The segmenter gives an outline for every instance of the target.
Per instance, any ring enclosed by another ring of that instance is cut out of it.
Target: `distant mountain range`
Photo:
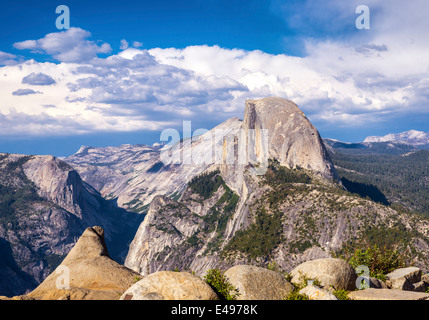
[[[374,142],[398,142],[415,146],[429,145],[429,132],[426,132],[414,130],[409,130],[409,131],[393,134],[395,133],[391,133],[384,136],[370,136],[366,138],[363,142],[369,143]]]
[[[417,151],[418,150],[429,150],[429,133],[421,131],[410,130],[405,132],[393,134],[388,134],[384,136],[369,136],[362,142],[351,143],[328,138],[323,139],[326,146],[332,153],[335,150],[348,154],[394,154],[398,155]]]

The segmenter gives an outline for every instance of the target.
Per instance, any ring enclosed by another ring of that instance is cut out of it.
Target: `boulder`
[[[415,267],[408,267],[406,268],[402,268],[396,269],[386,275],[387,280],[386,281],[387,286],[392,289],[406,290],[410,290],[410,291],[414,290],[413,284],[421,281],[422,272],[419,268]]]
[[[283,300],[289,293],[293,291],[293,286],[280,273],[264,268],[247,265],[239,265],[231,268],[226,271],[225,274],[231,284],[239,290],[238,300]]]
[[[117,263],[110,258],[104,239],[104,232],[102,228],[97,227],[87,228],[69,253],[57,269],[52,273],[33,291],[28,294],[27,297],[39,300],[118,300],[122,293],[134,283],[139,274]]]
[[[342,289],[350,291],[356,289],[356,283],[357,276],[355,270],[345,260],[333,258],[325,258],[321,259],[309,260],[299,265],[290,272],[292,278],[291,282],[295,284],[300,284],[304,279],[313,280],[317,280],[321,283],[322,287],[327,288],[331,287],[337,290]]]
[[[308,296],[309,300],[338,300],[338,298],[330,292],[313,285],[308,285],[299,291],[299,293]]]
[[[429,293],[424,293],[408,291],[393,289],[380,289],[368,288],[370,289],[359,290],[351,292],[348,295],[349,299],[354,300],[429,300]]]
[[[376,289],[388,288],[385,282],[381,280],[376,278],[371,277],[369,278],[370,282],[370,288],[378,288]]]
[[[148,275],[128,288],[119,299],[122,300],[219,300],[218,296],[208,284],[198,277],[186,272],[160,271]]]
[[[423,281],[426,285],[426,287],[429,287],[429,274],[424,274],[423,276],[422,274],[421,281]]]
[[[425,282],[421,281],[419,281],[419,282],[412,284],[412,291],[421,292],[425,292],[426,290],[426,286]]]

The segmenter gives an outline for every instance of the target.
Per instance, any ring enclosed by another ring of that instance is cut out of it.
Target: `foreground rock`
[[[120,297],[120,300],[217,300],[219,299],[217,295],[210,286],[198,277],[186,272],[160,271],[144,277],[144,278],[133,285]]]
[[[86,229],[76,244],[58,268],[52,273],[33,291],[26,296],[28,298],[46,300],[62,299],[73,300],[118,300],[122,293],[134,283],[139,274],[117,263],[110,258],[104,240],[104,230],[100,227],[93,227]]]
[[[309,299],[310,300],[339,300],[336,296],[331,293],[316,286],[312,285],[309,285],[299,291],[300,294],[306,295]]]
[[[304,279],[313,280],[318,280],[323,287],[327,288],[331,287],[337,290],[343,289],[346,290],[352,290],[356,289],[356,284],[355,284],[357,276],[354,269],[345,260],[332,258],[328,258],[324,259],[319,259],[307,261],[299,265],[291,271],[292,278],[291,282],[295,284],[300,284]]]
[[[387,279],[386,283],[389,288],[394,289],[402,290],[419,291],[423,288],[424,292],[424,284],[418,282],[421,282],[422,271],[418,268],[414,267],[410,267],[406,268],[401,268],[397,269],[386,275]]]
[[[231,284],[239,290],[238,300],[283,300],[289,293],[293,291],[293,286],[280,274],[271,270],[248,265],[239,265],[231,268],[226,271],[225,274]]]
[[[348,296],[351,300],[429,300],[429,293],[424,293],[393,289],[378,289],[370,288],[364,290],[354,291],[349,293]]]

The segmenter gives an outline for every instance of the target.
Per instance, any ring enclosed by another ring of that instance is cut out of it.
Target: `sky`
[[[75,153],[81,145],[98,147],[126,144],[152,144],[159,141],[162,130],[169,128],[181,130],[183,121],[191,121],[193,131],[200,128],[209,129],[232,117],[243,117],[245,100],[276,96],[292,100],[301,108],[323,137],[352,142],[363,141],[367,136],[382,135],[412,130],[428,131],[429,115],[429,2],[422,0],[399,1],[363,0],[273,0],[115,1],[47,0],[41,1],[17,0],[0,3],[0,152],[65,156]],[[68,29],[58,29],[56,7],[64,4],[70,9],[70,25]],[[369,29],[357,28],[356,23],[363,12],[355,10],[360,5],[367,5]]]

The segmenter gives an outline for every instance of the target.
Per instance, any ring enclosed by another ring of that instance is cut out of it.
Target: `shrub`
[[[218,269],[210,269],[204,277],[204,279],[212,288],[218,295],[221,300],[236,300],[239,294],[238,289],[233,286],[228,280],[222,271]]]
[[[340,290],[336,290],[331,293],[338,298],[340,300],[350,300],[348,296],[349,291],[347,291],[343,289],[338,289]]]
[[[375,245],[369,247],[365,250],[357,249],[347,260],[353,268],[355,268],[360,265],[364,265],[369,268],[370,276],[378,279],[385,280],[385,275],[395,269],[400,268],[406,266],[402,256],[396,249],[384,247],[380,247]]]

